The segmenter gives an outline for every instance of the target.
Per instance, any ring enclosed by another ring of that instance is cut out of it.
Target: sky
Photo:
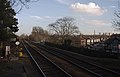
[[[78,26],[81,33],[84,34],[93,34],[95,30],[96,34],[101,33],[107,32],[108,33],[116,33],[116,32],[112,26],[112,21],[114,18],[114,13],[116,9],[117,11],[118,0],[40,0],[37,2],[30,2],[28,5],[29,9],[28,9],[24,7],[16,17],[18,18],[19,26],[18,24],[20,31],[16,33],[19,35],[20,35],[24,33],[29,35],[31,33],[33,26],[39,26],[46,30],[48,29],[48,25],[56,21],[57,19],[65,17],[71,17],[75,19],[76,26]]]

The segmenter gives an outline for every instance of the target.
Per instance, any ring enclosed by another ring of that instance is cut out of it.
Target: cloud
[[[116,0],[107,0],[110,1],[118,1]]]
[[[62,4],[68,5],[69,2],[68,2],[64,0],[55,0],[58,2]]]
[[[76,11],[81,12],[82,12],[85,13],[83,12],[95,15],[103,15],[104,12],[106,12],[106,10],[104,10],[100,7],[94,3],[92,2],[91,2],[87,4],[75,3],[76,4],[71,4],[71,8]]]
[[[44,19],[42,17],[38,16],[30,16],[31,18],[42,19]]]
[[[44,16],[44,18],[48,18],[48,19],[53,17],[48,16]]]
[[[115,5],[111,6],[112,8],[116,8],[118,6],[113,6]]]
[[[97,26],[104,26],[109,25],[109,23],[105,21],[101,20],[88,20],[84,21],[85,23],[90,25]]]
[[[42,20],[47,19],[54,19],[58,18],[57,19],[62,17],[56,17],[46,16],[31,16],[29,17]]]

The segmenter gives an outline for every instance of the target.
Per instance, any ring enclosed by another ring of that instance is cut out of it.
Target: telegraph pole
[[[95,34],[95,28],[94,30],[93,41],[94,44]]]

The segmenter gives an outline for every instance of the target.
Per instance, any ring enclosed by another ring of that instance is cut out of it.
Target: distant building
[[[104,42],[104,49],[109,52],[120,53],[120,34],[112,34],[114,35],[110,35],[112,36]]]
[[[72,42],[71,41],[71,45],[77,47],[82,47],[80,46],[84,47],[88,47],[97,43],[104,41],[110,37],[110,35],[104,35],[106,34],[102,35],[104,34],[98,35],[100,34],[96,35],[84,35],[80,34],[80,35],[69,36],[69,40],[70,38]],[[48,39],[47,38],[47,42],[49,42],[57,44],[63,44],[64,42],[60,35],[50,35]],[[97,46],[96,46],[97,48],[99,47]]]

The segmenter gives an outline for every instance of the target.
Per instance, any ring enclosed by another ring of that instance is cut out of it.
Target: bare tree
[[[57,20],[56,21],[56,22],[48,25],[49,29],[52,30],[55,35],[59,36],[62,41],[64,41],[66,39],[70,39],[70,36],[74,35],[78,33],[79,33],[79,28],[75,25],[74,18],[68,17],[65,17],[61,18]]]
[[[41,27],[37,26],[35,26],[34,28],[33,26],[32,32],[30,36],[35,40],[33,41],[41,41],[45,39],[45,38],[48,34],[48,32]]]
[[[117,9],[114,13],[115,16],[112,23],[113,27],[117,30],[120,30],[120,2],[118,2],[118,11]]]
[[[44,34],[44,31],[42,27],[36,26],[32,28],[34,29],[31,31],[39,35],[40,34]]]

